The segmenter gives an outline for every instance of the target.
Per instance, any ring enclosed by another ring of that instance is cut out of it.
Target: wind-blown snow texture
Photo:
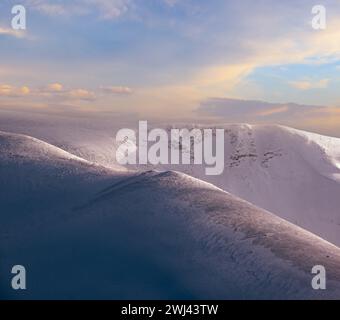
[[[5,298],[120,298],[178,298],[289,298],[293,299],[318,298],[340,299],[340,249],[318,237],[214,186],[181,173],[168,171],[164,172],[150,171],[143,173],[116,171],[85,161],[47,143],[22,135],[0,133],[0,201],[1,205],[0,224],[0,297]],[[15,264],[26,265],[28,290],[19,293],[10,288],[10,268]],[[311,268],[318,264],[325,265],[327,272],[327,290],[313,290],[311,286]],[[325,176],[331,174],[326,166],[323,170]]]
[[[205,174],[205,165],[162,165],[155,168],[163,170],[177,170],[211,183],[262,208],[272,212],[285,219],[310,231],[335,244],[340,247],[340,139],[328,137],[280,126],[226,125],[225,130],[225,169],[222,175],[210,176]],[[193,155],[193,150],[186,149]],[[196,142],[200,141],[198,136]]]
[[[218,176],[206,176],[202,165],[181,166],[157,166],[158,170],[177,170],[213,184],[312,232],[335,244],[340,246],[340,189],[339,185],[340,163],[340,139],[310,133],[279,126],[257,126],[237,124],[220,126],[226,128],[225,141],[225,172]],[[134,128],[137,123],[120,116],[118,120],[108,114],[104,117],[92,115],[85,117],[80,116],[16,112],[1,110],[0,115],[0,130],[22,133],[41,139],[88,160],[116,170],[125,170],[117,164],[115,157],[115,133],[122,128]],[[152,170],[155,166],[134,166],[133,169]],[[188,128],[192,125],[181,125]],[[153,122],[153,126],[161,126]]]

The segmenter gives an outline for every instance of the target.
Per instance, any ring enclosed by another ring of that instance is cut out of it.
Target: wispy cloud
[[[267,117],[265,116],[270,116],[287,112],[289,111],[289,106],[285,105],[283,105],[283,106],[271,108],[266,109],[268,110],[263,110],[257,113],[258,116]]]
[[[22,30],[15,30],[10,28],[6,28],[0,27],[0,36],[9,36],[17,38],[24,38],[26,36],[26,32]]]
[[[57,3],[55,1],[45,0],[26,0],[25,2],[33,9],[42,13],[47,14],[52,16],[65,15],[74,15],[78,16],[87,15],[95,13],[98,14],[98,17],[104,19],[115,19],[120,16],[127,12],[130,4],[132,0],[78,0],[70,1],[62,0]]]
[[[29,3],[32,5],[32,8],[44,14],[51,15],[63,15],[67,14],[67,7],[60,4],[46,3],[45,3],[41,1],[32,2]]]
[[[320,89],[327,88],[327,87],[329,83],[329,79],[322,79],[317,81],[307,80],[294,81],[290,82],[290,85],[295,88],[301,90]]]
[[[340,22],[329,23],[328,29],[321,33],[307,32],[294,35],[289,33],[277,39],[248,40],[242,45],[242,49],[246,48],[245,52],[241,52],[231,62],[218,65],[209,66],[202,68],[193,76],[192,83],[196,84],[203,87],[208,84],[216,90],[219,88],[219,94],[227,93],[231,94],[234,87],[239,84],[259,68],[270,66],[287,66],[299,64],[302,65],[322,65],[340,60],[340,42],[336,39],[340,39]],[[327,88],[331,79],[319,79],[315,80],[310,80],[293,81],[289,84],[297,89],[303,90]]]
[[[219,122],[261,124],[279,124],[289,126],[306,130],[319,132],[327,135],[340,136],[339,130],[340,122],[340,106],[307,105],[291,103],[274,103],[262,101],[248,100],[243,100],[224,98],[211,98],[202,102],[197,110],[198,115],[205,118],[209,117],[214,119],[213,121]]]
[[[52,75],[61,82],[34,89],[30,88],[29,96],[60,101],[65,100],[96,101],[96,106],[102,104],[129,109],[149,110],[149,114],[181,113],[191,112],[199,102],[210,97],[236,97],[275,101],[298,101],[307,105],[315,101],[321,104],[337,103],[339,99],[337,90],[338,78],[335,67],[340,60],[340,9],[330,7],[326,30],[318,32],[311,28],[311,6],[307,0],[294,4],[292,0],[284,3],[273,0],[265,0],[255,4],[251,1],[155,0],[145,1],[131,0],[22,0],[32,14],[28,15],[29,32],[37,35],[38,42],[21,41],[21,49],[4,47],[0,52],[2,61],[6,61],[6,74],[0,70],[8,83],[36,83],[36,73],[42,83],[50,83]],[[274,104],[262,109],[255,107],[244,114],[257,119],[287,116],[294,110],[306,109]],[[332,64],[333,74],[322,68],[328,64]],[[1,33],[14,35],[12,30],[6,30]]]
[[[133,93],[131,92],[133,92],[131,88],[122,86],[102,86],[104,87],[100,87],[100,90],[105,93],[109,94],[122,95],[128,95]]]
[[[225,98],[211,98],[202,102],[197,110],[200,115],[208,115],[234,122],[267,123],[266,122],[270,123],[274,122],[287,124],[291,124],[300,121],[300,122],[325,112],[330,109],[326,106],[305,105],[292,103],[274,103],[262,101],[250,100],[244,100]]]
[[[106,96],[111,95],[115,96],[126,95],[130,95],[134,92],[131,88],[122,86],[105,86],[97,88],[88,89],[84,88],[68,88],[58,82],[54,82],[56,83],[51,83],[44,86],[34,88],[26,86],[19,87],[8,84],[0,84],[0,96],[5,97],[23,97],[40,98],[57,101],[73,100],[84,101],[93,101]]]
[[[96,99],[96,96],[94,92],[83,89],[75,89],[73,90],[67,91],[64,97],[67,98],[77,100],[81,100],[92,101]]]

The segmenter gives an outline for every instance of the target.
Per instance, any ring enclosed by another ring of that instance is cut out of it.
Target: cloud
[[[297,128],[304,130],[317,132],[328,135],[340,137],[340,106],[328,106],[306,105],[291,103],[271,103],[263,101],[242,100],[223,98],[214,98],[203,101],[196,111],[200,117],[213,117],[215,121],[234,123],[269,124],[279,124]]]
[[[297,128],[304,130],[317,132],[328,135],[340,137],[340,106],[328,106],[306,105],[291,103],[272,103],[263,101],[231,99],[227,98],[211,98],[202,102],[196,111],[200,117],[212,117],[214,122],[242,123],[259,124],[279,124]]]
[[[84,40],[79,37],[79,45],[69,46],[74,55],[86,54],[86,60],[98,56],[103,57],[103,64],[107,65],[114,60],[118,64],[126,67],[126,77],[142,78],[141,73],[150,74],[147,69],[151,64],[153,79],[160,79],[162,85],[195,87],[207,96],[238,96],[235,92],[256,69],[267,66],[279,66],[293,64],[321,64],[340,57],[340,24],[335,17],[333,22],[329,17],[327,29],[321,32],[314,31],[306,22],[311,20],[310,8],[306,8],[306,4],[291,5],[268,1],[255,5],[250,1],[238,2],[218,1],[213,5],[200,1],[161,0],[162,5],[177,6],[175,10],[160,10],[156,0],[147,4],[134,0],[61,0],[57,1],[47,0],[24,0],[34,9],[52,15],[74,15],[78,16],[93,15],[103,19],[116,19],[125,15],[132,10],[136,24],[120,25],[114,30],[109,28],[105,29],[101,24],[91,26],[92,30],[84,35]],[[54,43],[60,46],[49,50],[54,58],[62,46],[64,37],[59,34]],[[117,43],[124,54],[118,56],[116,46],[112,43]],[[144,86],[155,81],[146,76]],[[116,41],[110,41],[103,47],[107,35]],[[152,50],[152,43],[158,43],[158,50]],[[99,70],[101,62],[95,63]],[[136,61],[147,62],[136,65]],[[131,35],[126,40],[123,35]],[[86,45],[90,45],[90,50],[86,50]],[[87,52],[95,53],[89,57]],[[146,25],[149,30],[144,30]]]
[[[77,0],[71,1],[67,0],[63,0],[56,4],[55,1],[47,0],[26,0],[26,2],[31,8],[44,14],[47,14],[52,16],[65,15],[76,16],[89,15],[95,13],[102,19],[115,19],[119,17],[128,11],[131,0]]]
[[[16,98],[25,97],[37,98],[39,99],[43,98],[48,99],[52,99],[57,101],[74,100],[92,101],[96,99],[96,96],[94,92],[83,88],[78,88],[64,89],[63,85],[59,83],[53,83],[44,87],[32,89],[27,86],[23,86],[19,87],[7,84],[0,84],[0,96],[5,97],[18,97]]]
[[[285,105],[277,107],[276,107],[269,109],[261,111],[258,112],[257,115],[260,116],[264,117],[273,115],[278,114],[284,113],[289,111],[289,106]]]
[[[30,94],[30,90],[29,87],[25,86],[24,86],[20,88],[20,92],[22,95],[26,95]]]
[[[316,81],[304,80],[298,81],[294,81],[290,82],[290,85],[295,88],[301,90],[320,89],[327,88],[327,87],[329,83],[329,79],[323,79]]]
[[[230,91],[238,84],[248,75],[251,73],[255,66],[254,64],[250,63],[245,63],[243,64],[238,64],[222,65],[212,66],[202,69],[193,77],[192,81],[195,86],[202,87],[208,89],[214,87],[222,88],[222,90],[226,90]]]
[[[132,89],[128,87],[118,86],[105,86],[107,87],[102,87],[100,88],[102,92],[109,94],[122,95],[128,95],[133,93]]]
[[[249,100],[242,100],[226,98],[213,98],[203,101],[197,109],[196,112],[202,116],[207,115],[235,122],[266,123],[280,123],[288,125],[299,122],[302,122],[312,117],[316,117],[326,112],[330,109],[326,106],[305,105],[292,103],[272,103],[263,101]]]
[[[67,98],[74,100],[82,100],[91,101],[96,99],[96,97],[94,93],[90,91],[83,89],[73,89],[75,90],[71,90],[65,93],[64,97]]]
[[[53,84],[49,84],[47,87],[47,91],[52,92],[62,92],[63,90],[63,85],[59,83],[52,83]]]
[[[0,27],[0,36],[9,36],[17,38],[24,38],[26,34],[23,30],[20,30],[20,31],[9,28],[4,28]]]
[[[52,83],[41,89],[38,89],[36,93],[37,96],[49,98],[57,100],[75,100],[92,101],[96,99],[96,96],[94,92],[86,89],[80,88],[71,88],[65,89],[63,85],[60,83]]]
[[[104,19],[114,19],[122,15],[128,11],[129,5],[132,2],[129,0],[82,0],[81,3],[84,3],[89,5],[90,6],[96,7],[100,14],[100,17]]]
[[[5,97],[21,97],[29,95],[31,91],[30,92],[30,88],[26,86],[18,87],[13,86],[6,84],[1,84],[0,87],[0,96]]]
[[[58,4],[46,3],[40,2],[36,2],[32,4],[31,4],[34,9],[39,11],[44,14],[51,15],[64,15],[67,13],[67,9],[65,6]]]
[[[246,28],[248,34],[243,35],[239,33],[239,38],[230,40],[234,47],[229,47],[229,44],[224,44],[225,40],[218,38],[219,46],[229,51],[222,60],[222,63],[211,62],[198,67],[187,82],[188,85],[193,85],[201,88],[205,91],[207,96],[217,96],[234,95],[234,89],[243,84],[249,75],[255,73],[257,69],[265,67],[278,67],[296,65],[314,65],[316,66],[340,61],[340,22],[336,20],[329,22],[326,30],[321,32],[317,32],[308,26],[301,28],[288,28],[278,36],[274,37],[268,30],[279,28],[274,24],[270,26],[270,19],[263,18],[262,27],[265,31],[261,32],[259,37],[250,37],[251,31]],[[313,81],[298,81],[289,83],[294,87],[301,90],[317,89],[326,88],[330,79],[321,79]],[[213,39],[218,36],[214,35],[210,37]],[[226,38],[228,41],[228,34]]]
[[[93,101],[99,98],[105,98],[106,95],[112,95],[116,96],[123,95],[131,95],[133,92],[131,88],[124,86],[106,86],[100,87],[96,89],[76,88],[67,88],[62,84],[58,82],[54,82],[41,87],[33,88],[32,89],[26,86],[18,87],[12,85],[6,84],[0,84],[0,96],[7,97],[18,97],[29,96],[33,98],[39,98],[57,101],[73,100],[86,101]],[[100,93],[105,94],[100,96]]]

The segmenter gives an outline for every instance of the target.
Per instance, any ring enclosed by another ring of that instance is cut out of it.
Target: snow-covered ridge
[[[74,160],[85,163],[89,163],[87,160],[83,159],[52,145],[32,137],[20,134],[8,133],[0,131],[0,159],[3,160],[7,159],[8,160],[14,157],[18,158],[22,157],[33,160],[46,161],[47,159],[60,160]]]
[[[12,147],[17,135],[1,134],[1,146],[10,146],[11,157],[6,156],[6,149],[1,149],[0,168],[0,201],[2,205],[0,217],[0,251],[2,259],[0,275],[16,262],[29,266],[30,287],[21,298],[178,298],[319,298],[327,297],[335,299],[340,297],[340,249],[324,240],[212,185],[182,173],[169,171],[163,172],[121,173],[78,161],[35,139],[32,147],[32,138],[20,136],[20,147]],[[313,290],[311,286],[311,268],[317,264],[325,265],[327,272],[327,291]],[[1,282],[0,287],[1,294],[14,298],[16,293]],[[48,153],[44,161],[35,156]],[[79,166],[80,170],[74,170],[74,166]]]
[[[225,128],[225,170],[223,174],[215,177],[206,175],[203,167],[198,165],[180,166],[173,165],[161,166],[134,166],[129,168],[140,170],[177,170],[211,183],[222,189],[227,191],[315,233],[335,244],[340,245],[340,198],[339,179],[340,139],[329,137],[276,125],[227,124],[215,126]],[[9,128],[13,131],[19,126],[23,132],[36,136],[86,160],[116,170],[122,170],[121,166],[116,164],[116,146],[114,142],[114,133],[122,127],[134,127],[126,123],[119,125],[109,120],[104,125],[87,120],[83,123],[78,118],[75,126],[70,119],[62,118],[62,122],[44,117],[38,122],[24,119],[18,123],[16,119],[7,118],[1,125]],[[170,125],[167,129],[182,127],[205,127],[197,125],[182,125]]]
[[[222,175],[214,176],[206,176],[203,165],[160,165],[155,167],[161,170],[177,170],[211,183],[258,206],[268,210],[288,220],[309,230],[334,243],[340,245],[340,150],[340,139],[329,137],[276,125],[258,125],[237,124],[233,125],[216,126],[225,129],[225,169]],[[150,169],[154,166],[137,166],[138,169]],[[193,153],[193,148],[184,151]],[[199,136],[195,142],[199,142]],[[202,126],[191,126],[197,128]]]

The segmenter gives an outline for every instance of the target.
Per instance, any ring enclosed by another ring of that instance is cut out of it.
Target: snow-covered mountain
[[[256,125],[227,125],[217,127],[225,129],[225,169],[223,174],[214,176],[205,174],[206,165],[162,165],[155,168],[162,170],[177,170],[211,183],[218,187],[252,203],[319,235],[335,244],[340,245],[340,139],[320,135],[280,126]],[[182,145],[183,152],[194,152],[188,146]],[[196,136],[195,143],[199,142],[202,137]],[[150,170],[151,166],[138,167]]]
[[[115,152],[115,135],[116,131],[123,127],[136,126],[137,120],[124,120],[124,116],[120,115],[92,114],[81,113],[71,114],[51,114],[49,113],[8,111],[0,109],[0,131],[23,134],[40,139],[80,157],[92,162],[111,168],[119,170],[125,169],[116,163]]]
[[[225,170],[221,176],[206,176],[205,165],[166,165],[155,167],[160,170],[177,170],[213,184],[225,190],[321,236],[339,246],[340,242],[340,192],[339,186],[340,158],[340,139],[315,134],[280,126],[258,126],[241,124],[218,126],[225,129]],[[117,170],[125,170],[116,161],[116,150],[115,133],[122,128],[136,128],[138,122],[120,117],[118,122],[113,116],[64,116],[56,114],[25,113],[1,110],[0,130],[27,134],[44,140],[89,161]],[[129,168],[140,170],[153,170],[154,166],[134,166]],[[165,124],[153,123],[154,128]],[[188,129],[193,125],[181,125]]]
[[[1,205],[0,224],[0,296],[7,298],[145,298],[297,298],[331,298],[336,299],[340,297],[340,249],[324,240],[270,213],[232,195],[210,184],[178,172],[134,172],[114,171],[81,159],[42,141],[22,135],[0,133],[0,201]],[[22,264],[27,268],[28,290],[18,293],[10,288],[10,268],[15,264]],[[327,290],[312,290],[312,266],[325,265],[327,272]]]
[[[225,138],[225,172],[218,176],[207,176],[204,170],[206,165],[178,165],[157,166],[158,170],[177,170],[213,184],[225,190],[321,236],[339,246],[340,242],[340,192],[339,186],[340,158],[340,139],[311,133],[280,126],[259,126],[241,124],[218,126],[226,129]],[[119,117],[119,121],[112,115],[99,116],[95,115],[80,116],[36,113],[26,113],[1,110],[0,130],[23,133],[39,138],[85,159],[116,170],[124,170],[116,161],[116,150],[115,133],[122,128],[136,128],[138,122]],[[153,170],[155,166],[133,166],[132,169],[145,170]],[[165,125],[153,123],[153,127],[161,127]],[[180,126],[191,129],[192,125],[182,125]]]

